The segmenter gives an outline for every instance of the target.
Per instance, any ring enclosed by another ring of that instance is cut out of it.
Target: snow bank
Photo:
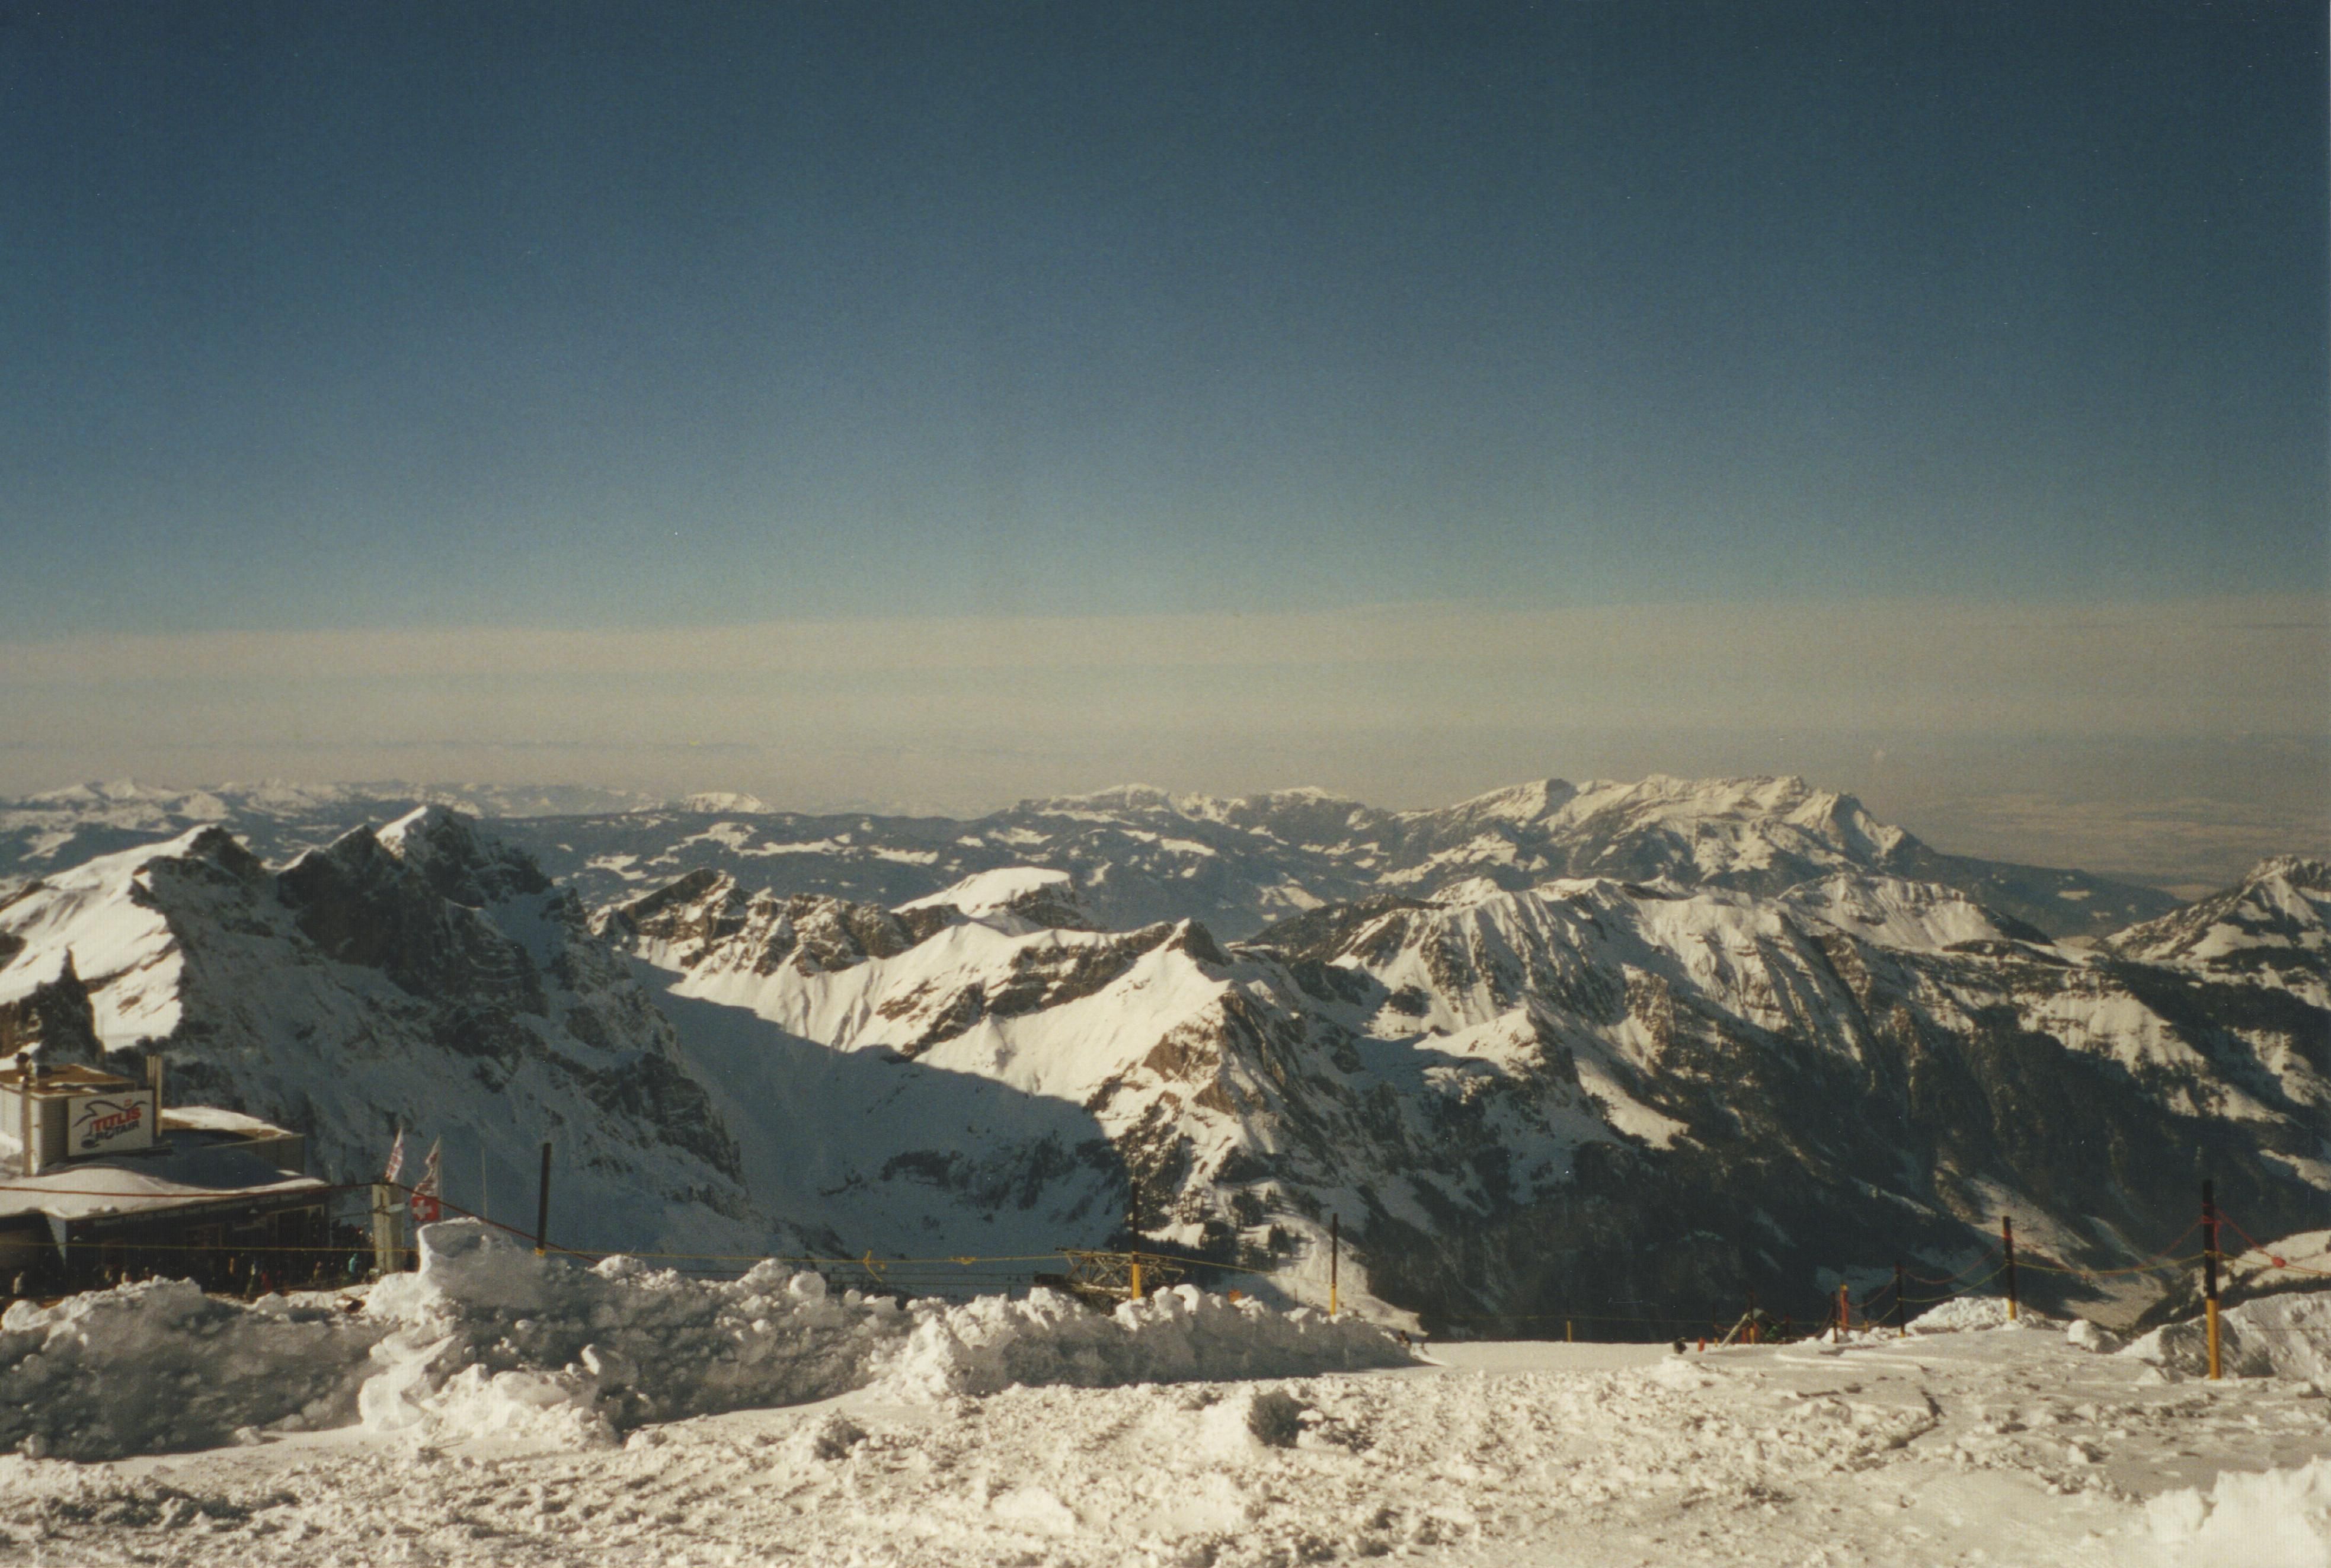
[[[2064,1321],[2023,1307],[2012,1320],[2004,1297],[1966,1296],[1946,1300],[1908,1323],[1910,1332],[1919,1334],[1962,1332],[2006,1327],[2060,1329],[2065,1326]]]
[[[2241,1377],[2279,1376],[2331,1383],[2331,1295],[2317,1294],[2262,1297],[2221,1311],[2221,1366],[2225,1374]],[[2162,1326],[2134,1342],[2119,1354],[2192,1375],[2205,1375],[2207,1369],[2206,1319],[2196,1317]]]
[[[0,1442],[79,1459],[223,1443],[245,1428],[362,1425],[437,1442],[497,1438],[566,1449],[608,1445],[628,1428],[719,1411],[802,1403],[873,1385],[901,1401],[993,1393],[1016,1384],[1108,1384],[1288,1376],[1406,1364],[1411,1358],[1384,1331],[1357,1321],[1223,1300],[1184,1286],[1103,1316],[1052,1292],[956,1306],[830,1293],[821,1277],[766,1261],[736,1281],[696,1281],[621,1257],[588,1269],[563,1257],[537,1258],[525,1242],[467,1219],[422,1228],[420,1269],[374,1285],[360,1316],[341,1312],[329,1296],[244,1305],[212,1299],[186,1282],[155,1282],[74,1297],[46,1310],[18,1303],[0,1323]]]
[[[2208,1493],[2191,1488],[2163,1494],[2147,1505],[2147,1524],[2173,1563],[2195,1568],[2239,1562],[2246,1568],[2324,1568],[2331,1563],[2331,1460],[2317,1459],[2303,1467],[2255,1473],[2223,1472]]]
[[[49,1308],[15,1301],[0,1319],[0,1444],[32,1454],[85,1459],[222,1445],[242,1428],[338,1426],[352,1421],[367,1352],[387,1328],[341,1312],[330,1296],[273,1297],[250,1306],[209,1297],[189,1281],[149,1281],[70,1297]]]
[[[1019,1302],[991,1297],[959,1307],[831,1293],[819,1275],[764,1262],[736,1282],[698,1282],[620,1257],[586,1269],[562,1259],[537,1259],[523,1242],[469,1220],[423,1228],[420,1270],[377,1285],[369,1307],[398,1326],[371,1352],[379,1369],[361,1388],[362,1420],[372,1430],[420,1430],[440,1440],[505,1435],[578,1447],[604,1444],[629,1427],[720,1411],[808,1402],[874,1384],[901,1401],[992,1393],[1020,1383],[1081,1385],[1293,1375],[1404,1364],[1411,1358],[1382,1330],[1358,1321],[1228,1302],[1184,1286],[1102,1316],[1051,1291]]]
[[[1105,1317],[1057,1293],[1040,1290],[1023,1301],[988,1297],[925,1318],[880,1378],[882,1388],[901,1397],[932,1399],[956,1394],[985,1395],[1016,1384],[1097,1385],[1271,1378],[1408,1364],[1413,1358],[1380,1328],[1350,1317],[1334,1319],[1301,1307],[1285,1313],[1250,1300],[1234,1303],[1183,1285],[1119,1307]]]
[[[822,1277],[766,1261],[735,1281],[699,1282],[618,1256],[587,1269],[562,1257],[537,1258],[524,1242],[470,1220],[423,1227],[419,1272],[391,1277],[375,1287],[366,1310],[393,1327],[371,1354],[376,1367],[359,1395],[363,1424],[375,1430],[414,1430],[439,1440],[503,1435],[585,1446],[611,1442],[621,1429],[721,1411],[804,1402],[859,1388],[871,1380],[879,1351],[901,1346],[918,1323],[943,1309],[931,1303],[903,1309],[887,1297],[831,1296]]]

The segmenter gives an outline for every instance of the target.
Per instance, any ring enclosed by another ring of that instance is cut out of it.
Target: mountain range
[[[975,820],[769,812],[749,796],[703,794],[672,804],[569,787],[261,784],[193,791],[151,791],[124,780],[0,803],[0,879],[24,876],[208,824],[227,828],[263,858],[277,860],[421,804],[439,804],[496,820],[495,832],[595,904],[609,903],[699,868],[781,892],[828,892],[887,906],[937,892],[979,871],[1025,864],[1073,872],[1095,919],[1116,927],[1190,917],[1232,938],[1320,905],[1394,889],[1420,896],[1478,877],[1516,891],[1557,877],[1662,878],[1764,895],[1841,870],[1871,871],[1952,887],[2051,937],[2098,936],[2171,910],[2179,900],[2160,890],[2087,874],[1944,853],[1870,816],[1858,801],[1792,777],[1691,781],[1657,776],[1633,783],[1536,781],[1442,808],[1394,813],[1307,788],[1228,800],[1129,786],[1089,795],[1032,800]]]
[[[1308,791],[1229,801],[1137,789],[1030,803],[975,821],[768,813],[738,798],[476,822],[362,792],[67,792],[1,805],[0,1003],[61,1052],[166,1051],[176,1081],[309,1128],[334,1174],[362,1174],[396,1118],[445,1133],[452,1195],[519,1184],[532,1143],[557,1127],[588,1244],[713,1251],[808,1246],[890,1254],[1014,1256],[1140,1235],[1301,1298],[1322,1297],[1328,1218],[1352,1245],[1345,1291],[1440,1328],[1533,1333],[1560,1316],[1639,1335],[1736,1307],[1746,1289],[1810,1311],[1818,1291],[1974,1262],[2005,1211],[2036,1255],[2100,1269],[2146,1254],[2186,1225],[2202,1175],[2258,1235],[2315,1224],[2331,1186],[2331,868],[2286,857],[2195,905],[2086,874],[1946,856],[1799,779],[1537,783],[1431,812],[1389,813]],[[2026,1293],[2134,1316],[2146,1290],[2038,1272]]]

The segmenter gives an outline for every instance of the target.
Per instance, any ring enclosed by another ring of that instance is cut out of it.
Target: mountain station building
[[[78,1063],[46,1066],[26,1052],[0,1072],[0,1296],[61,1294],[148,1276],[192,1278],[213,1289],[243,1291],[270,1284],[338,1283],[346,1268],[334,1250],[344,1231],[333,1225],[328,1201],[336,1190],[306,1173],[305,1137],[257,1117],[217,1107],[165,1106],[160,1058],[151,1058],[147,1083]]]

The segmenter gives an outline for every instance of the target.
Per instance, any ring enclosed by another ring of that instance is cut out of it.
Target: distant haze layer
[[[1140,781],[1223,795],[1309,783],[1386,806],[1443,803],[1522,778],[1794,772],[1860,794],[1879,813],[1946,849],[2083,867],[2186,889],[2222,882],[2259,855],[2331,844],[2331,606],[2313,596],[2060,605],[1904,601],[1638,605],[1532,610],[1435,603],[1276,614],[792,621],[698,629],[470,629],[83,636],[0,646],[0,790],[21,794],[79,778],[130,774],[159,782],[401,777],[595,784],[669,793],[735,788],[789,809],[861,808],[972,813],[1022,797]]]

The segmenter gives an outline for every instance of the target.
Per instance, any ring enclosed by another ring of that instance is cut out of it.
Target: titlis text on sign
[[[72,1103],[71,1142],[76,1152],[86,1153],[112,1148],[146,1146],[152,1142],[153,1109],[149,1095],[126,1095],[79,1098]]]

